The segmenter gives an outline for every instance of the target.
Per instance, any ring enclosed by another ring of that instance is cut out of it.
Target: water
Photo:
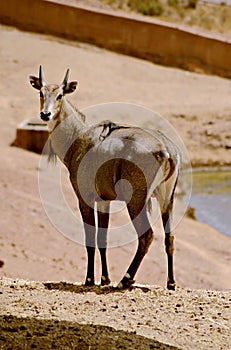
[[[220,232],[229,236],[231,236],[231,170],[227,171],[209,170],[211,171],[197,171],[193,173],[193,184],[192,195],[190,200],[190,204],[195,210],[196,220],[206,223],[218,230]]]
[[[216,4],[218,5],[225,4],[229,6],[231,6],[231,0],[202,0],[202,2]]]

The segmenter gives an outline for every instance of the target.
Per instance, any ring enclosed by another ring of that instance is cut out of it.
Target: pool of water
[[[231,170],[211,170],[207,171],[193,171],[193,184],[192,193],[190,201],[190,206],[195,208],[195,215],[197,220],[208,224],[224,234],[231,236]]]

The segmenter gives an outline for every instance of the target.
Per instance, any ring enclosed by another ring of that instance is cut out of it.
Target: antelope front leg
[[[108,272],[107,263],[106,253],[107,247],[107,235],[109,219],[109,212],[110,204],[111,203],[102,201],[97,203],[98,222],[97,243],[100,252],[102,269],[101,284],[102,286],[110,284],[110,280]]]
[[[79,205],[83,221],[85,233],[85,243],[87,251],[87,256],[88,260],[87,267],[87,273],[85,283],[86,286],[89,286],[94,285],[95,281],[94,276],[94,269],[95,247],[95,224],[94,209],[90,207],[83,202],[80,202]]]

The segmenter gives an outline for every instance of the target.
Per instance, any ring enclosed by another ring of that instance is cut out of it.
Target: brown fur
[[[50,150],[49,159],[54,159],[56,154],[68,168],[71,183],[79,201],[79,206],[83,221],[85,232],[88,261],[87,274],[85,284],[89,285],[94,284],[94,256],[96,247],[94,206],[97,202],[98,223],[97,244],[100,251],[102,266],[102,276],[101,281],[102,285],[110,283],[106,258],[107,232],[109,220],[109,207],[112,200],[121,200],[126,202],[129,215],[137,232],[139,242],[137,252],[124,277],[119,284],[118,288],[126,288],[134,283],[134,277],[144,256],[147,252],[153,238],[153,232],[146,212],[151,206],[151,197],[154,193],[159,203],[166,237],[165,242],[168,261],[168,271],[167,288],[172,289],[176,288],[173,273],[173,239],[170,228],[170,218],[173,204],[174,192],[178,175],[180,159],[178,149],[164,134],[157,130],[153,131],[148,131],[137,127],[119,126],[110,121],[105,121],[93,126],[88,126],[83,115],[65,99],[65,95],[74,91],[77,85],[76,81],[68,83],[68,70],[61,86],[46,85],[40,67],[40,74],[39,78],[31,76],[30,80],[33,87],[40,90],[41,102],[41,117],[48,122],[50,130]]]

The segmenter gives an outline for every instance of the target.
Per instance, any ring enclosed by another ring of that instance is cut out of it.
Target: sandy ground
[[[213,76],[207,76],[159,66],[145,61],[116,54],[92,46],[18,31],[13,28],[0,26],[0,54],[1,60],[0,83],[1,152],[0,173],[0,211],[1,215],[0,244],[1,276],[42,281],[53,281],[82,282],[85,276],[86,258],[84,247],[73,242],[62,236],[51,224],[44,211],[39,196],[38,179],[39,155],[14,147],[9,147],[15,137],[15,130],[18,123],[27,118],[36,117],[39,111],[38,95],[28,83],[28,75],[37,73],[39,64],[43,65],[47,82],[61,82],[67,67],[71,68],[71,79],[78,79],[80,83],[79,92],[71,97],[71,101],[81,109],[99,103],[117,101],[137,103],[159,112],[173,124],[187,145],[193,165],[230,164],[231,84],[229,80]],[[176,228],[175,261],[176,278],[178,286],[193,289],[230,290],[231,286],[230,274],[231,248],[231,240],[208,226],[185,217]],[[166,263],[162,230],[157,229],[155,233],[156,238],[136,277],[137,283],[151,284],[166,286]],[[125,272],[135,250],[136,242],[120,247],[108,251],[110,274],[113,282],[118,282]],[[78,209],[67,177],[64,189],[70,202]],[[155,127],[152,120],[131,120],[125,122],[144,126]],[[97,281],[100,276],[99,259],[97,255]],[[81,221],[75,230],[82,230]],[[227,349],[225,346],[212,349]],[[199,342],[202,335],[197,332]]]
[[[180,289],[176,292],[171,292],[159,287],[138,286],[128,291],[119,291],[109,287],[84,288],[77,284],[26,282],[22,280],[16,280],[2,279],[0,283],[2,294],[0,294],[0,305],[1,309],[0,324],[1,330],[0,343],[1,349],[20,349],[24,348],[57,349],[143,349],[171,349],[198,350],[202,349],[225,350],[230,349],[230,332],[231,328],[230,317],[230,292],[216,292],[201,290]]]

